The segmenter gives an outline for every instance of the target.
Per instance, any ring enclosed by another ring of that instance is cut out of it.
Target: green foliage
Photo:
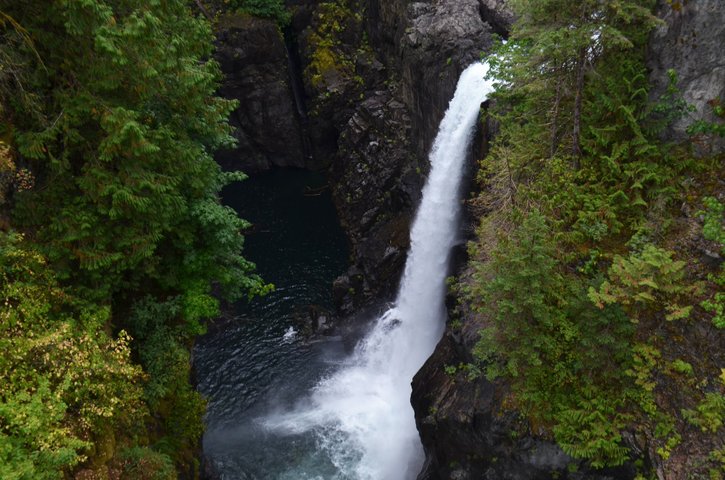
[[[270,290],[253,271],[254,265],[242,258],[244,222],[217,200],[223,184],[243,179],[241,173],[223,174],[211,156],[215,149],[232,141],[227,118],[235,103],[215,97],[220,71],[211,57],[213,36],[208,20],[194,16],[186,0],[93,0],[52,2],[29,0],[5,6],[0,14],[0,97],[3,109],[0,113],[0,176],[28,172],[35,185],[0,185],[1,201],[10,190],[13,227],[27,233],[24,238],[0,232],[0,291],[6,301],[0,308],[0,348],[13,354],[0,359],[0,478],[62,478],[85,461],[94,467],[108,462],[114,452],[105,452],[101,444],[145,447],[126,458],[125,478],[172,478],[169,460],[191,472],[194,465],[193,453],[203,430],[204,401],[189,383],[189,348],[195,335],[203,332],[203,320],[218,314],[219,296],[234,300]],[[250,8],[280,7],[281,2],[247,2]],[[131,362],[130,351],[143,368]]]
[[[291,19],[291,15],[285,6],[284,0],[223,0],[224,9],[241,12],[260,17],[273,19],[282,26],[288,25]]]
[[[626,1],[516,0],[509,3],[520,17],[507,44],[499,46],[491,74],[499,80],[491,113],[501,126],[488,156],[482,160],[478,177],[483,191],[476,201],[486,213],[478,229],[478,242],[469,249],[474,274],[463,290],[485,326],[473,352],[488,378],[504,377],[512,392],[507,401],[528,418],[534,428],[550,433],[567,453],[598,466],[622,464],[630,456],[620,436],[626,430],[647,438],[649,452],[667,460],[683,439],[676,413],[661,401],[662,381],[677,381],[693,385],[703,366],[687,357],[678,360],[679,332],[702,319],[702,310],[696,307],[704,290],[716,290],[714,285],[695,280],[685,248],[666,249],[678,241],[669,236],[683,201],[686,184],[708,167],[661,143],[659,136],[669,122],[687,113],[688,108],[676,91],[674,75],[666,97],[651,106],[644,56],[648,33],[658,22],[650,11],[654,1]],[[708,226],[711,235],[722,230],[722,210]],[[716,296],[701,305],[717,313]]]
[[[194,390],[189,383],[191,362],[187,345],[198,332],[186,322],[179,322],[179,314],[184,311],[184,299],[176,297],[160,303],[149,296],[135,304],[129,325],[136,334],[139,341],[138,353],[144,369],[151,376],[144,389],[144,398],[152,411],[163,411],[165,436],[158,441],[156,448],[181,464],[192,461],[188,456],[194,449],[199,436],[204,432],[202,419],[206,403],[199,393]]]
[[[672,362],[672,368],[677,372],[689,376],[693,376],[693,368],[691,364],[680,359],[676,359],[676,360]]]
[[[694,111],[694,107],[688,104],[677,87],[678,79],[677,72],[673,69],[667,70],[668,79],[668,83],[664,93],[652,107],[653,121],[652,127],[654,132],[661,133],[667,127],[677,120],[682,118]]]
[[[713,450],[709,455],[709,460],[716,464],[717,468],[710,469],[710,480],[720,480],[723,478],[723,474],[725,474],[725,447]]]
[[[721,252],[725,254],[725,226],[724,222],[725,214],[725,205],[721,204],[715,197],[707,197],[702,200],[706,210],[698,213],[704,216],[703,235],[706,239],[715,242],[720,245]]]
[[[168,457],[145,447],[132,447],[122,452],[120,456],[120,465],[121,469],[120,480],[176,480],[177,476],[172,462]]]
[[[16,143],[21,154],[34,160],[35,171],[46,180],[37,188],[19,195],[15,216],[21,225],[37,230],[36,238],[61,274],[75,283],[88,285],[91,292],[101,299],[124,288],[135,288],[151,278],[166,288],[183,289],[199,280],[207,284],[222,270],[227,274],[219,280],[232,290],[261,289],[259,279],[249,274],[252,266],[239,257],[242,241],[238,229],[245,226],[215,200],[224,178],[209,152],[230,140],[226,119],[233,103],[213,97],[219,73],[216,63],[209,60],[211,32],[207,22],[190,16],[184,1],[150,3],[132,0],[92,1],[87,6],[56,4],[47,9],[44,2],[25,2],[16,16],[38,40],[36,46],[47,68],[35,70],[33,86],[47,98],[41,123],[25,117],[25,109],[18,110]],[[73,78],[73,82],[57,81],[54,76]],[[205,230],[220,227],[220,233]],[[246,279],[244,287],[235,283]]]
[[[684,280],[686,262],[672,260],[673,252],[668,252],[651,245],[646,245],[642,252],[635,252],[626,257],[616,256],[608,272],[608,280],[604,281],[597,290],[590,286],[589,297],[599,308],[616,303],[622,306],[633,321],[638,322],[647,312],[651,317],[651,309],[661,310],[663,306],[666,312],[665,319],[669,321],[688,318],[692,309],[692,305],[682,305],[700,290],[697,285],[688,285]]]
[[[138,422],[144,410],[140,400],[142,371],[131,363],[128,336],[122,331],[114,341],[102,330],[108,315],[108,309],[98,308],[80,301],[60,288],[42,255],[27,247],[19,235],[0,233],[0,347],[6,354],[0,358],[0,441],[0,477],[11,479],[62,479],[62,471],[83,461],[92,443],[94,433],[106,427],[127,428]]]
[[[615,397],[609,397],[597,388],[582,388],[578,393],[575,403],[557,412],[557,424],[552,428],[557,441],[564,451],[575,458],[583,458],[589,460],[595,468],[611,465],[618,465],[624,463],[628,458],[628,449],[622,445],[621,429],[625,427],[627,418],[618,411],[623,403]]]
[[[336,0],[319,3],[315,10],[308,38],[308,44],[310,48],[310,60],[303,73],[304,80],[311,91],[318,91],[317,104],[312,109],[312,115],[320,114],[320,109],[330,96],[338,96],[343,101],[350,102],[359,97],[364,79],[358,74],[356,66],[361,58],[369,59],[371,51],[365,36],[360,36],[358,32],[362,31],[362,17],[357,0]],[[351,35],[359,36],[357,48],[349,46]]]
[[[526,131],[536,134],[527,143],[539,141],[548,148],[547,157],[559,152],[577,157],[582,156],[583,107],[586,96],[585,90],[593,72],[607,59],[637,47],[645,41],[646,34],[656,21],[650,10],[653,4],[650,0],[607,1],[535,0],[515,0],[509,4],[520,17],[514,26],[510,41],[502,50],[501,60],[494,67],[494,76],[503,81],[497,93],[506,103],[515,105],[511,115],[515,119],[536,111],[538,118]]]
[[[706,239],[714,242],[719,245],[721,254],[725,254],[725,226],[723,220],[725,213],[725,207],[715,197],[707,197],[702,200],[707,210],[699,213],[704,216],[703,235]],[[701,305],[705,310],[713,314],[712,322],[717,328],[721,329],[725,328],[725,294],[722,290],[725,286],[725,265],[721,265],[718,275],[713,274],[709,276],[709,280],[714,284],[717,290],[710,298],[702,302]]]
[[[691,136],[712,135],[719,137],[725,137],[725,123],[719,122],[715,122],[699,119],[687,127],[687,134]],[[722,107],[719,106],[719,100],[715,110],[720,117],[722,117]]]
[[[725,396],[718,392],[710,392],[705,394],[705,398],[694,410],[686,409],[681,410],[683,417],[691,424],[701,429],[702,432],[716,433],[725,421]]]
[[[588,459],[597,466],[622,464],[627,458],[627,450],[622,446],[619,431],[628,421],[625,401],[627,390],[622,373],[631,358],[627,341],[635,330],[619,308],[595,309],[587,299],[585,287],[564,273],[558,266],[550,228],[541,214],[534,210],[522,219],[520,226],[499,242],[490,264],[477,265],[477,277],[490,279],[479,282],[468,295],[474,306],[482,311],[494,312],[491,326],[483,330],[474,351],[475,356],[483,363],[488,377],[507,376],[512,385],[517,404],[536,422],[550,425],[558,443],[569,455]]]

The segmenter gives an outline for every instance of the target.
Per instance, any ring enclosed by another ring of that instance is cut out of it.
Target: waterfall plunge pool
[[[284,169],[264,173],[224,188],[223,201],[255,225],[245,239],[245,257],[257,263],[258,271],[266,281],[275,284],[276,290],[265,297],[234,305],[230,318],[211,326],[208,333],[197,340],[194,350],[194,364],[199,390],[209,401],[205,418],[207,427],[203,440],[204,455],[215,473],[223,480],[256,479],[332,479],[338,473],[314,434],[282,434],[270,432],[262,423],[277,410],[289,409],[325,375],[339,366],[349,354],[350,345],[335,337],[308,344],[298,331],[297,314],[312,305],[332,309],[331,282],[347,269],[348,256],[347,241],[341,229],[328,190],[314,195],[304,195],[325,185],[322,175],[300,170]]]

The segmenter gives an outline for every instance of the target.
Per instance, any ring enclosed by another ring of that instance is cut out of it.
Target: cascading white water
[[[320,448],[325,450],[340,473],[336,478],[360,480],[398,480],[414,478],[422,466],[423,455],[410,401],[412,377],[433,351],[443,332],[446,317],[444,305],[445,283],[450,251],[456,239],[460,206],[459,193],[463,169],[481,104],[493,89],[492,82],[484,79],[488,70],[488,64],[474,63],[462,73],[454,96],[449,105],[430,154],[431,169],[411,232],[411,245],[399,293],[394,306],[378,319],[373,329],[360,343],[348,363],[316,386],[310,397],[293,412],[267,418],[265,424],[269,429],[294,433],[315,431]]]

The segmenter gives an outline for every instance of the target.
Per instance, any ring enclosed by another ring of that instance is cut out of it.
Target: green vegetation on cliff
[[[213,37],[207,19],[196,17],[184,0],[92,0],[53,2],[31,0],[11,3],[0,11],[0,340],[3,353],[0,370],[0,476],[5,479],[63,478],[72,473],[88,478],[106,478],[111,471],[123,478],[174,478],[174,466],[193,476],[197,468],[194,454],[202,431],[203,400],[189,383],[189,347],[193,337],[203,331],[202,320],[218,313],[218,294],[230,299],[264,292],[267,287],[252,271],[254,266],[241,257],[244,222],[217,201],[222,185],[243,175],[222,173],[210,154],[231,140],[226,119],[233,104],[213,96],[220,71],[210,56]]]
[[[471,246],[473,278],[464,284],[467,297],[485,324],[475,352],[482,371],[490,378],[505,377],[512,388],[508,404],[522,412],[537,431],[548,432],[571,457],[589,459],[594,467],[618,465],[630,459],[633,447],[677,478],[684,472],[721,479],[725,473],[721,450],[725,409],[723,369],[722,270],[702,256],[701,250],[721,251],[723,243],[722,171],[722,157],[696,158],[684,147],[669,146],[659,138],[665,124],[684,110],[674,91],[657,104],[650,102],[644,56],[648,34],[657,21],[650,12],[654,2],[647,0],[606,1],[517,0],[510,3],[520,17],[493,70],[500,82],[492,114],[501,127],[490,153],[482,160],[479,177],[483,192],[475,201],[482,213],[477,242]],[[721,124],[697,132],[719,135]]]
[[[197,0],[196,4],[205,14],[209,15],[213,11],[220,14],[226,12],[226,13],[235,12],[263,18],[269,18],[275,20],[279,25],[283,26],[289,24],[291,17],[290,11],[286,8],[284,0]]]

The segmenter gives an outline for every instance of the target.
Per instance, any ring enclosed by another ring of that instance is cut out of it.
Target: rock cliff
[[[323,3],[313,12],[310,24],[299,35],[306,93],[310,99],[311,131],[329,132],[323,135],[335,139],[336,149],[331,162],[330,181],[340,217],[350,237],[353,251],[352,268],[335,283],[335,293],[344,312],[375,295],[394,296],[409,243],[408,230],[427,168],[427,154],[462,70],[491,46],[491,28],[482,16],[479,0],[420,2],[366,0],[360,2],[340,1],[335,8]],[[313,146],[322,143],[313,137]]]
[[[694,111],[677,121],[666,134],[668,138],[681,141],[688,137],[686,131],[696,120],[704,120],[709,122],[722,121],[715,113],[715,107],[722,107],[725,100],[725,56],[722,51],[725,40],[725,2],[718,0],[676,1],[660,0],[656,12],[663,22],[652,35],[648,55],[648,65],[651,70],[650,80],[653,86],[653,98],[657,98],[666,90],[668,83],[668,70],[674,70],[677,74],[677,86],[685,101],[694,107]],[[725,138],[709,136],[705,139],[710,151],[705,153],[725,152]]]
[[[239,168],[248,172],[266,170],[274,166],[287,167],[305,167],[308,153],[301,121],[301,112],[296,104],[285,41],[275,21],[238,14],[228,14],[219,19],[215,57],[220,64],[224,76],[219,92],[223,97],[238,100],[239,105],[230,118],[238,144],[235,149],[218,153],[216,158],[225,166]]]
[[[422,158],[426,157],[456,85],[459,75],[465,67],[482,56],[491,46],[491,32],[504,26],[508,14],[501,3],[493,0],[453,0],[410,2],[399,1],[370,0],[368,16],[369,29],[386,63],[397,72],[401,80],[400,96],[412,113],[412,140],[417,155]]]

